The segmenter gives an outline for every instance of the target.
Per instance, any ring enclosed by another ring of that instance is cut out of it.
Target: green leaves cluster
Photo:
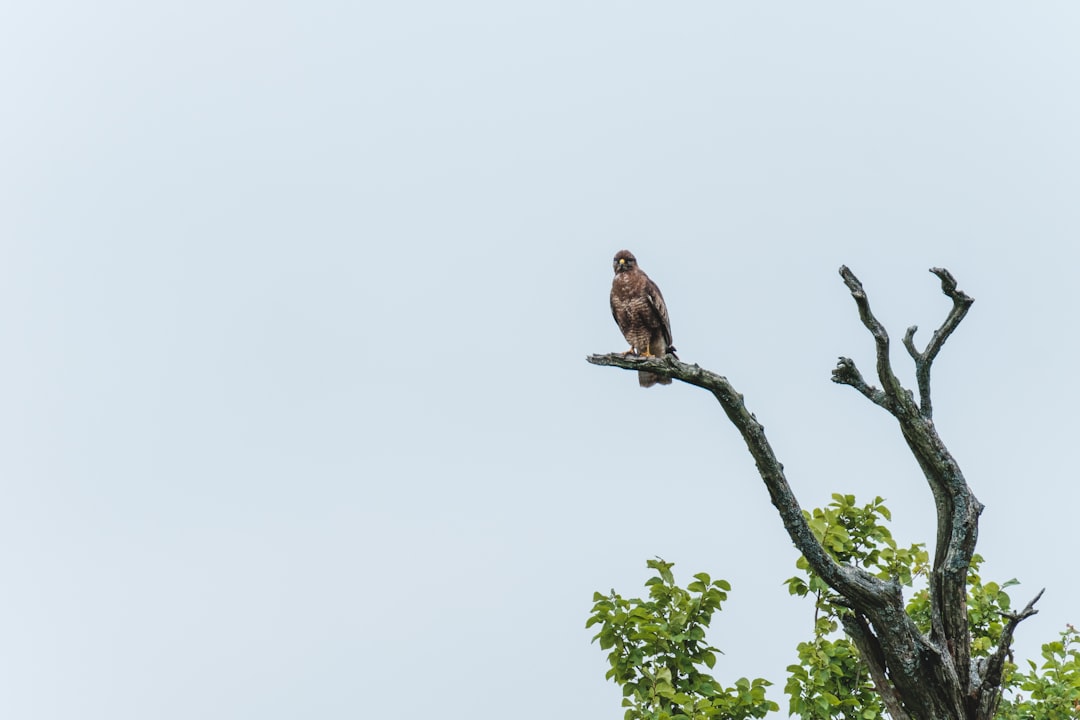
[[[814,638],[797,646],[798,662],[787,668],[790,674],[784,690],[789,696],[789,713],[804,720],[878,720],[887,716],[854,644],[839,632],[840,617],[849,610],[835,603],[836,595],[810,569],[802,556],[795,565],[803,574],[786,580],[790,594],[815,598]],[[860,566],[884,579],[893,579],[914,590],[905,609],[924,633],[930,631],[930,604],[925,579],[929,572],[929,557],[923,543],[900,548],[884,523],[892,518],[881,497],[860,507],[853,496],[834,494],[828,507],[804,513],[814,533],[837,561]],[[1077,720],[1080,716],[1080,634],[1070,625],[1060,641],[1043,645],[1044,664],[1040,667],[1029,661],[1030,671],[1022,674],[1013,663],[1006,661],[1002,682],[1004,696],[998,712],[999,720]],[[1012,604],[1006,589],[1019,583],[1014,578],[1003,583],[984,581],[980,573],[983,558],[975,553],[969,567],[967,605],[973,658],[987,657],[998,647]]]
[[[852,642],[847,637],[827,638],[827,632],[816,632],[813,640],[798,644],[798,663],[788,666],[789,677],[784,690],[789,696],[789,713],[795,717],[816,719],[841,718],[848,720],[874,720],[883,716],[884,708],[863,666],[858,653]],[[827,623],[826,627],[835,628],[831,622],[823,618],[818,622]]]
[[[789,714],[808,720],[839,718],[846,720],[874,720],[883,716],[884,708],[854,644],[839,632],[841,615],[848,610],[834,602],[838,597],[811,569],[803,556],[795,564],[802,573],[785,581],[791,594],[802,597],[811,596],[815,604],[813,639],[797,645],[798,661],[787,668],[790,675],[784,689],[789,697]],[[825,507],[803,512],[816,537],[838,562],[857,565],[882,578],[895,579],[908,586],[927,572],[929,556],[923,543],[900,548],[884,522],[892,519],[882,497],[860,506],[853,495],[832,494],[832,502]]]
[[[977,553],[972,555],[967,579],[968,591],[967,603],[969,624],[972,639],[971,656],[975,658],[988,656],[998,645],[1007,620],[1005,616],[1011,609],[1011,599],[1005,589],[1019,584],[1018,580],[1012,579],[1000,584],[992,581],[984,583],[979,572],[984,558]],[[917,626],[925,633],[929,633],[931,620],[928,589],[922,588],[915,592],[906,607],[907,614],[915,620]],[[1009,675],[1016,666],[1006,662],[1004,677],[1007,686]]]
[[[722,579],[714,580],[706,573],[698,573],[685,589],[676,584],[671,569],[673,565],[658,558],[646,564],[657,573],[644,584],[649,590],[649,599],[625,599],[613,590],[607,595],[594,593],[594,605],[586,627],[601,626],[593,641],[599,641],[601,649],[609,650],[607,678],[622,686],[625,720],[673,720],[686,717],[692,720],[760,718],[779,707],[765,697],[766,680],[739,678],[732,687],[725,687],[704,670],[715,666],[718,649],[705,642],[705,630],[727,596],[731,584]]]
[[[1080,634],[1074,626],[1067,625],[1066,630],[1060,633],[1060,640],[1042,645],[1041,652],[1044,662],[1040,667],[1033,660],[1026,661],[1030,669],[1026,672],[1015,672],[1008,683],[1011,690],[1002,701],[998,715],[1001,720],[1074,720],[1080,717]]]
[[[883,579],[895,579],[905,586],[911,586],[916,578],[927,574],[929,557],[924,544],[918,543],[905,548],[898,546],[885,522],[891,521],[891,513],[880,496],[862,506],[858,505],[854,495],[844,495],[833,493],[831,502],[825,507],[803,512],[814,535],[838,562],[860,566]],[[800,557],[796,566],[806,575],[786,580],[791,594],[805,596],[812,593],[817,596],[826,595],[831,592],[821,579],[811,573],[805,558]]]
[[[605,676],[622,686],[625,720],[730,719],[760,718],[779,707],[765,697],[766,680],[741,678],[726,688],[706,671],[715,667],[717,650],[705,641],[705,630],[731,590],[728,583],[700,572],[685,589],[675,584],[671,564],[659,559],[647,562],[656,574],[647,581],[649,600],[625,599],[612,590],[609,595],[596,594],[587,627],[600,626],[594,639],[608,654],[610,668]],[[886,711],[855,645],[841,631],[843,613],[850,612],[831,589],[812,572],[802,556],[795,564],[801,573],[785,581],[790,594],[814,600],[813,637],[797,646],[797,662],[787,667],[789,677],[785,686],[791,715],[805,720],[884,720]],[[900,547],[885,524],[892,518],[881,497],[860,505],[853,495],[834,494],[828,506],[804,513],[813,533],[838,562],[856,565],[884,579],[893,579],[912,591],[905,610],[925,633],[930,630],[930,609],[926,578],[930,571],[929,556],[923,543]],[[1042,645],[1042,665],[1029,660],[1025,671],[1006,661],[1002,681],[1004,693],[997,715],[999,720],[1080,720],[1080,632],[1070,624],[1057,641]],[[983,557],[975,554],[969,567],[967,604],[973,659],[988,657],[998,646],[1013,606],[1007,589],[1019,583],[1014,579],[1001,583],[984,581],[980,573]]]

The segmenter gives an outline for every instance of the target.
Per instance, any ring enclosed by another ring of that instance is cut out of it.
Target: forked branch
[[[931,639],[941,648],[945,672],[956,677],[960,694],[967,697],[970,686],[970,635],[966,610],[966,577],[978,534],[978,519],[982,506],[972,493],[957,463],[939,436],[931,418],[932,409],[929,380],[930,367],[945,342],[965,315],[973,300],[957,289],[956,282],[947,270],[936,268],[930,270],[941,279],[943,292],[954,299],[953,310],[922,353],[915,350],[913,341],[914,329],[909,329],[904,339],[904,345],[915,360],[920,389],[920,404],[916,405],[912,394],[896,380],[889,361],[887,340],[883,341],[884,330],[871,312],[863,286],[847,267],[841,267],[840,273],[855,300],[861,319],[874,338],[877,351],[877,363],[883,384],[888,380],[892,384],[885,391],[892,405],[889,409],[899,422],[903,436],[924,474],[934,497],[937,516],[937,534],[933,568],[930,580]],[[839,376],[834,370],[834,380],[858,387],[849,381],[853,370],[846,370]]]
[[[974,300],[956,287],[957,283],[949,271],[943,268],[931,268],[930,272],[938,276],[941,281],[942,292],[953,300],[953,307],[942,324],[933,334],[924,351],[919,352],[914,345],[914,336],[918,328],[914,325],[908,328],[902,342],[916,364],[916,375],[920,396],[920,413],[927,419],[932,418],[932,403],[930,389],[930,373],[933,362],[944,343],[964,318]]]
[[[989,657],[983,679],[985,683],[996,685],[1000,683],[1005,659],[1009,652],[1016,627],[1024,620],[1038,613],[1034,606],[1041,598],[1045,591],[1045,587],[1019,612],[1004,614],[1008,621],[1003,629],[998,645],[993,654]]]

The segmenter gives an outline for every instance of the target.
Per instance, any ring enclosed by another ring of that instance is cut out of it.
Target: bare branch
[[[983,507],[971,492],[958,465],[938,435],[931,418],[932,409],[930,396],[929,373],[932,362],[945,340],[964,316],[972,300],[956,289],[956,283],[948,271],[938,268],[932,270],[942,281],[943,292],[954,299],[954,308],[940,330],[935,332],[925,352],[919,353],[914,344],[915,326],[908,328],[902,343],[915,361],[922,401],[916,406],[911,392],[902,386],[893,373],[888,359],[888,336],[871,312],[865,290],[847,267],[841,267],[840,273],[857,304],[861,320],[874,337],[877,351],[878,372],[884,386],[883,393],[891,405],[884,405],[874,397],[872,388],[859,385],[860,379],[850,362],[834,371],[833,378],[850,384],[872,400],[889,410],[899,422],[903,436],[925,476],[934,496],[938,529],[930,591],[932,637],[950,657],[964,691],[969,684],[970,640],[966,609],[966,579],[978,532],[978,517]]]
[[[661,357],[648,357],[623,353],[609,353],[607,354],[594,354],[586,357],[587,362],[596,365],[617,367],[630,370],[643,370],[668,377],[676,377],[675,373],[680,369],[676,366],[690,367],[700,369],[697,365],[690,366],[678,360],[672,353]]]
[[[741,434],[753,458],[791,539],[816,573],[835,590],[849,599],[860,610],[866,612],[868,607],[879,608],[886,604],[902,606],[902,598],[898,590],[860,568],[837,564],[814,536],[786,479],[783,469],[764,433],[764,428],[746,407],[742,395],[723,377],[693,364],[683,363],[670,354],[660,358],[649,358],[612,353],[603,355],[591,355],[585,359],[592,364],[617,367],[629,370],[643,370],[675,379],[709,390],[719,402],[730,420]]]
[[[1034,606],[1041,598],[1045,591],[1044,587],[1019,613],[1004,613],[1003,616],[1009,619],[1004,627],[997,647],[988,659],[983,675],[983,682],[985,686],[995,687],[1000,684],[1004,661],[1010,649],[1016,627],[1024,620],[1038,613]]]
[[[918,325],[913,325],[908,328],[902,341],[909,354],[916,362],[919,360],[920,354],[915,347],[913,340],[914,336],[918,329]]]
[[[913,338],[918,326],[911,326],[905,335],[904,344],[916,364],[916,377],[920,394],[920,412],[924,418],[932,418],[933,409],[930,388],[930,373],[933,361],[946,341],[966,315],[974,299],[957,289],[957,283],[949,271],[943,268],[931,268],[930,272],[936,275],[941,281],[942,292],[953,300],[953,306],[943,323],[933,334],[925,350],[920,353],[915,347]]]
[[[1045,587],[1018,613],[1003,613],[1009,620],[1002,632],[997,648],[987,657],[979,660],[975,665],[972,681],[971,694],[977,718],[992,718],[996,716],[1002,693],[1001,684],[1005,660],[1009,655],[1013,635],[1017,625],[1025,619],[1039,612],[1034,607],[1045,591]]]
[[[856,302],[861,320],[874,338],[877,360],[876,364],[879,380],[882,384],[884,393],[896,404],[901,404],[905,392],[892,370],[889,354],[889,337],[884,327],[873,314],[870,308],[868,298],[860,281],[847,266],[840,266],[840,274]]]
[[[873,402],[892,413],[894,405],[884,392],[874,386],[867,384],[855,364],[850,358],[840,357],[836,367],[832,372],[832,379],[835,383],[848,385],[854,388]]]
[[[928,362],[932,362],[940,350],[944,343],[964,318],[975,300],[958,289],[956,280],[946,268],[930,268],[930,272],[938,276],[941,281],[942,292],[953,300],[953,307],[943,324],[933,335],[930,342],[923,354]]]

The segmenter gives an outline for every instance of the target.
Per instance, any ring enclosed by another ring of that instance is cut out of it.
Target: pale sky
[[[1040,613],[1018,629],[1018,657],[1028,657],[1080,615],[1074,454],[1080,429],[1074,268],[1080,255],[1080,6],[1069,2],[854,3],[647,2],[145,3],[9,3],[0,15],[0,244],[0,579],[0,717],[39,720],[368,718],[621,719],[620,696],[585,625],[594,589],[641,596],[650,556],[674,561],[679,580],[703,570],[734,585],[709,639],[725,652],[715,670],[721,682],[762,675],[785,712],[784,669],[812,628],[812,608],[784,588],[797,556],[739,437],[708,393],[681,384],[642,391],[632,373],[585,364],[586,354],[626,349],[608,310],[612,254],[628,247],[664,292],[680,357],[728,376],[763,423],[804,508],[826,504],[832,491],[887,498],[899,542],[933,541],[932,498],[892,419],[852,390],[829,382],[837,355],[849,355],[871,376],[872,344],[836,271],[844,263],[857,273],[894,338],[894,365],[909,383],[914,373],[898,341],[911,323],[922,345],[950,307],[927,267],[947,266],[977,302],[934,366],[936,424],[984,505],[979,547],[987,579],[1019,578],[1017,605],[1045,586]]]

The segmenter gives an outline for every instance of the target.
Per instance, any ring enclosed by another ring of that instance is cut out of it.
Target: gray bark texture
[[[932,267],[953,307],[921,353],[914,345],[915,326],[908,329],[902,343],[915,363],[919,397],[901,384],[891,368],[888,333],[873,314],[861,283],[846,266],[839,271],[856,304],[860,318],[875,342],[878,387],[867,383],[851,358],[841,357],[832,373],[832,381],[853,388],[897,419],[902,435],[931,488],[937,515],[937,534],[929,591],[932,627],[927,635],[920,631],[906,612],[900,585],[894,581],[885,581],[857,567],[837,563],[814,537],[761,424],[746,407],[743,396],[724,377],[670,356],[647,358],[618,353],[588,356],[588,363],[656,373],[711,391],[743,438],[792,541],[817,575],[844,598],[852,613],[844,617],[844,628],[858,648],[892,720],[992,720],[1000,700],[1002,670],[1017,623],[1033,614],[1041,592],[1021,611],[1010,615],[998,647],[988,658],[972,661],[966,599],[966,580],[978,533],[978,519],[983,507],[970,489],[959,466],[934,428],[930,388],[930,367],[944,344],[965,316],[974,300],[960,290],[950,272]]]

